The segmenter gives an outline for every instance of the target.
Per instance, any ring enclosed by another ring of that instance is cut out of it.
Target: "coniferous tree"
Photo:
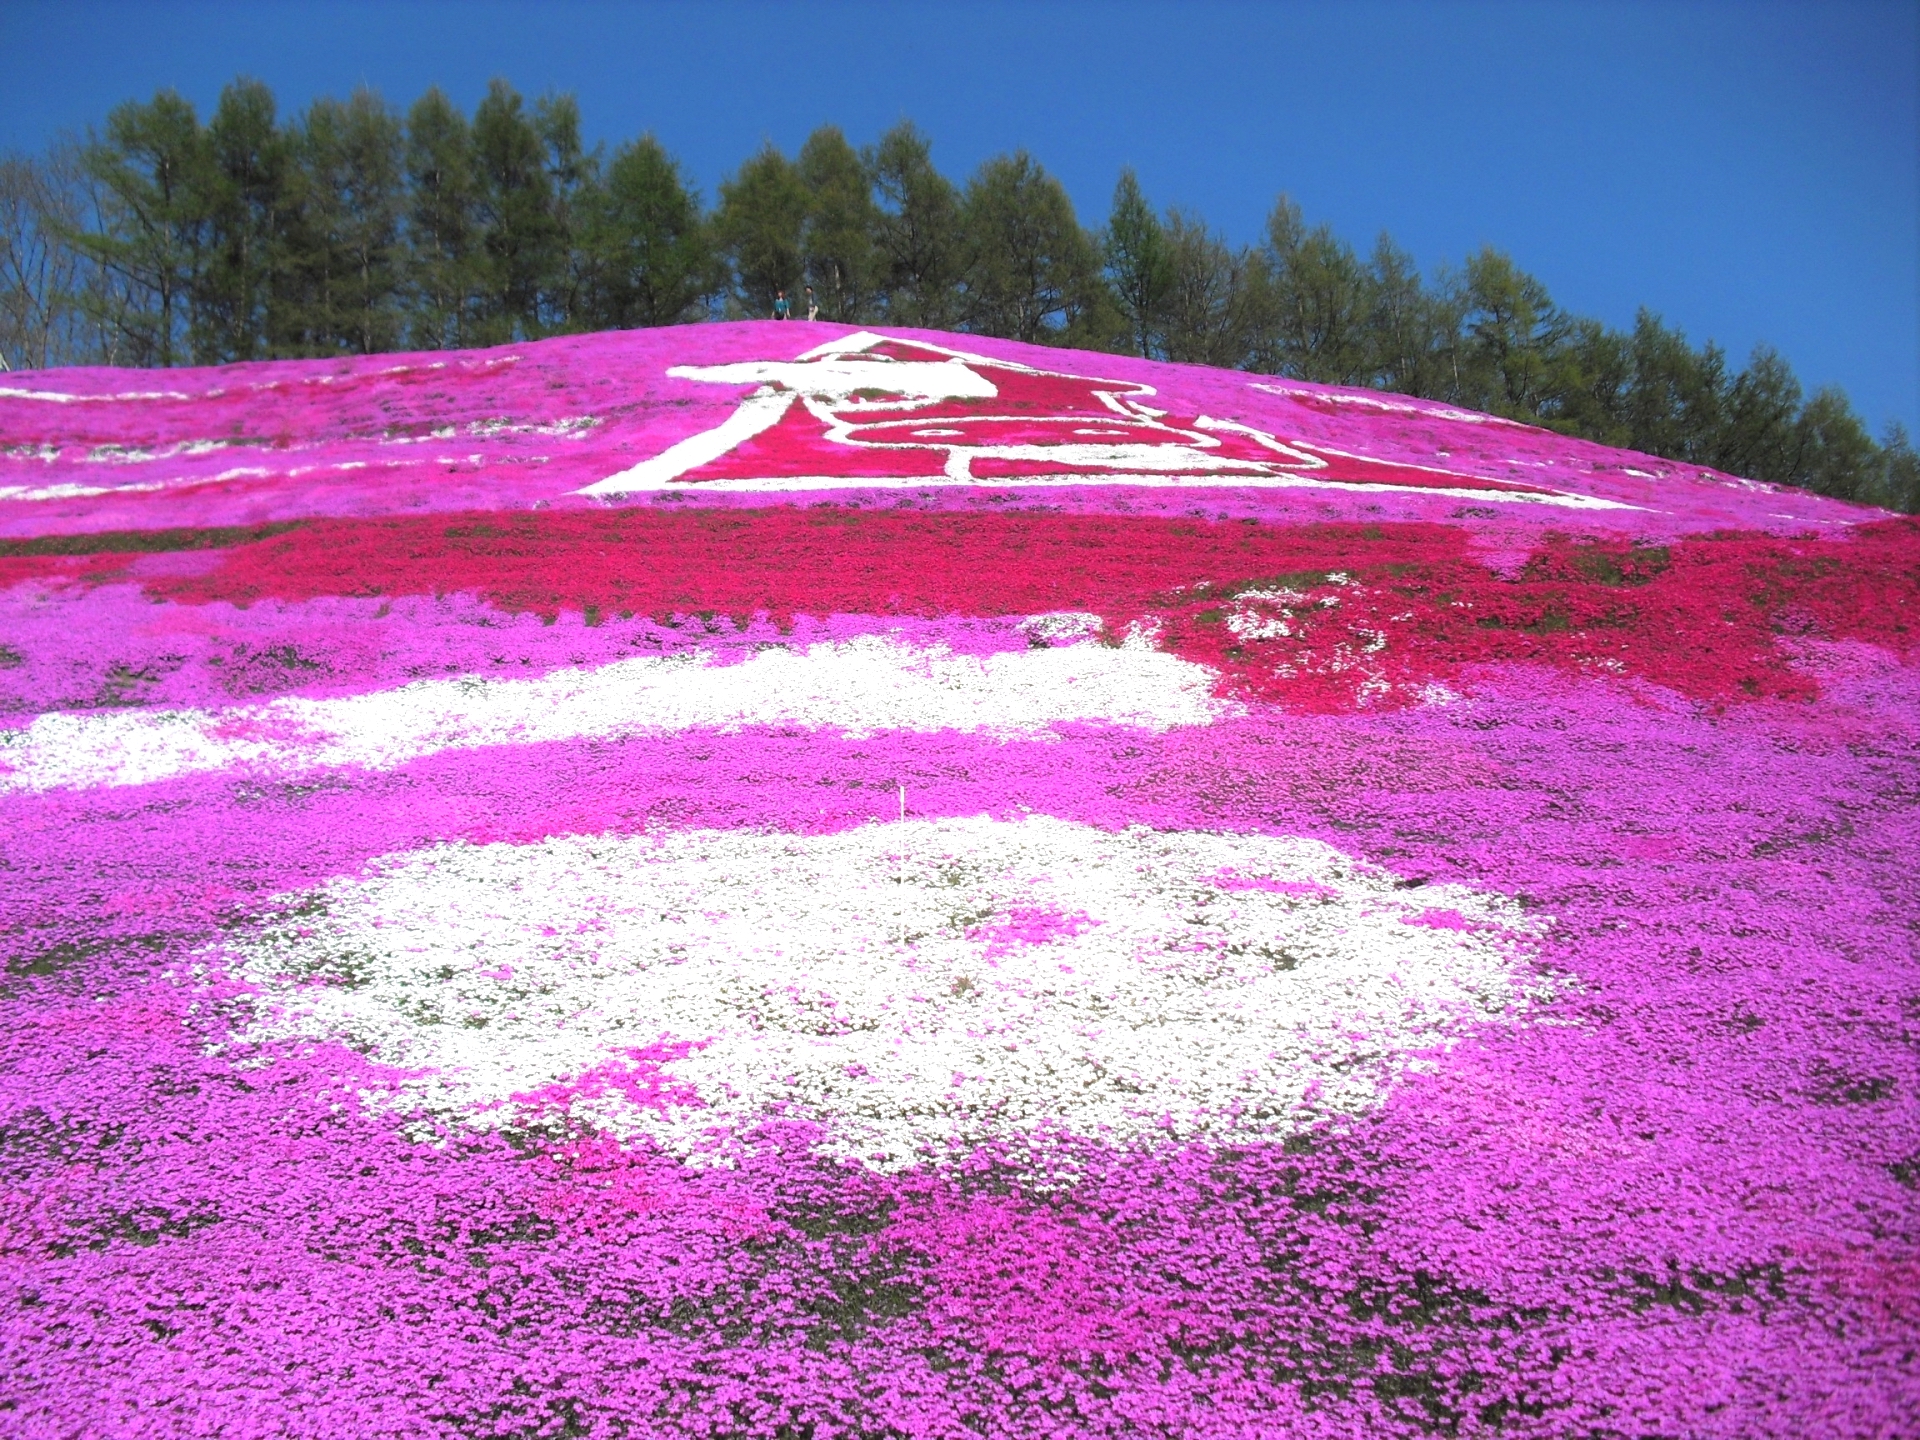
[[[410,317],[408,342],[419,348],[448,348],[477,343],[478,294],[483,264],[471,133],[464,117],[438,87],[431,87],[414,105],[408,114],[406,159],[409,197],[406,225],[406,292]]]
[[[1632,381],[1632,358],[1629,338],[1591,319],[1568,317],[1562,341],[1550,357],[1548,367],[1548,402],[1539,410],[1541,423],[1555,430],[1615,446],[1626,444],[1630,431],[1625,418],[1626,400]]]
[[[293,211],[291,145],[277,124],[275,101],[269,89],[257,80],[241,79],[225,87],[206,131],[211,190],[208,212],[208,262],[201,276],[192,331],[195,360],[207,363],[265,358],[291,348],[290,260],[287,230]]]
[[[1271,283],[1271,326],[1259,349],[1257,367],[1304,380],[1347,385],[1367,384],[1374,369],[1366,332],[1370,306],[1364,269],[1351,249],[1324,225],[1308,231],[1297,203],[1282,194],[1268,217],[1263,258]]]
[[[873,180],[862,160],[837,127],[823,126],[810,135],[799,153],[795,168],[808,197],[801,244],[806,283],[812,285],[823,318],[849,324],[869,320],[878,284],[880,259],[876,244],[879,213],[873,199]]]
[[[533,123],[545,149],[546,171],[551,192],[552,250],[540,300],[541,326],[551,333],[589,328],[586,231],[600,194],[600,146],[589,152],[583,146],[578,102],[572,94],[544,95],[534,106]]]
[[[733,275],[733,309],[740,315],[763,318],[772,314],[776,293],[783,290],[792,302],[804,275],[803,236],[809,209],[809,193],[795,166],[769,142],[720,187],[720,202],[714,218],[714,232]]]
[[[205,135],[190,103],[168,89],[148,103],[127,102],[110,113],[102,136],[89,144],[82,155],[85,172],[95,185],[100,207],[98,228],[76,239],[83,252],[123,285],[127,304],[99,317],[113,328],[127,364],[171,366],[187,359],[202,274],[206,267],[209,240],[210,162]]]
[[[1365,271],[1366,312],[1364,322],[1369,382],[1392,392],[1431,398],[1444,394],[1454,326],[1449,306],[1425,288],[1412,256],[1398,247],[1384,231],[1378,238]]]
[[[403,134],[400,120],[378,95],[363,87],[343,103],[324,97],[310,106],[294,142],[299,180],[294,265],[302,353],[374,353],[396,349],[402,339],[400,228],[403,198]]]
[[[1860,497],[1871,503],[1909,514],[1920,512],[1920,456],[1911,444],[1906,429],[1898,422],[1890,422],[1880,443],[1873,470]]]
[[[619,328],[673,324],[703,316],[707,299],[724,286],[696,195],[684,182],[678,165],[650,134],[616,150],[584,221],[583,246],[587,259],[587,318],[594,327]]]
[[[1166,355],[1160,327],[1172,282],[1172,269],[1165,230],[1144,196],[1132,167],[1124,169],[1116,186],[1111,212],[1101,243],[1106,277],[1127,328],[1130,352],[1144,358]]]
[[[1468,257],[1460,280],[1466,308],[1461,342],[1462,401],[1478,409],[1521,420],[1540,420],[1555,397],[1554,357],[1567,334],[1567,323],[1542,284],[1516,267],[1507,255],[1489,246]]]
[[[1795,421],[1796,450],[1790,473],[1771,477],[1837,498],[1868,499],[1872,484],[1876,447],[1842,391],[1828,385],[1817,390],[1801,410]]]
[[[1724,354],[1711,342],[1696,352],[1680,332],[1665,327],[1657,316],[1640,309],[1629,342],[1631,377],[1623,401],[1627,447],[1698,464],[1711,464],[1723,420],[1726,380]]]
[[[1171,210],[1161,231],[1165,267],[1164,288],[1158,307],[1161,350],[1168,360],[1236,368],[1246,364],[1269,307],[1270,284],[1261,258],[1247,249],[1235,251],[1197,217]]]
[[[1756,346],[1747,366],[1729,385],[1722,408],[1724,418],[1716,436],[1711,464],[1732,474],[1767,480],[1786,477],[1794,471],[1800,445],[1795,423],[1802,406],[1803,389],[1789,366],[1770,346]]]
[[[969,182],[962,202],[962,229],[966,242],[961,313],[968,328],[985,334],[1027,341],[1055,340],[1097,301],[1099,259],[1095,243],[1079,225],[1063,187],[1023,150],[987,160]]]
[[[496,77],[476,109],[472,126],[476,209],[484,258],[478,326],[481,344],[537,337],[544,332],[542,300],[551,287],[562,258],[544,139],[515,89]]]
[[[944,329],[957,324],[956,285],[961,261],[960,206],[958,189],[932,166],[929,140],[909,121],[902,121],[885,134],[864,159],[880,202],[874,230],[882,305],[889,324]]]

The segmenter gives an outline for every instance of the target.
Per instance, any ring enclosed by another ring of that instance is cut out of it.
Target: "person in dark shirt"
[[[813,288],[811,285],[805,287],[805,292],[807,319],[812,322],[817,319],[818,307]]]
[[[774,302],[772,318],[776,320],[786,320],[791,318],[791,308],[783,290],[778,290]]]

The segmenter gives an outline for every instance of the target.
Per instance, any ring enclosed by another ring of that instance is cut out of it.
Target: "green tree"
[[[1367,331],[1371,308],[1366,272],[1352,250],[1325,225],[1307,230],[1298,204],[1284,194],[1277,199],[1267,221],[1263,260],[1271,281],[1270,328],[1256,354],[1258,367],[1308,381],[1348,385],[1368,384],[1374,371]]]
[[[1467,258],[1463,273],[1464,331],[1461,342],[1462,400],[1473,407],[1512,418],[1535,422],[1548,416],[1558,395],[1554,362],[1557,350],[1566,337],[1568,323],[1540,281],[1518,269],[1507,255],[1488,245]]]
[[[192,329],[195,358],[205,363],[259,359],[297,350],[289,302],[291,258],[287,232],[293,213],[291,142],[278,126],[274,96],[262,82],[242,78],[225,87],[207,130],[211,192],[208,229],[208,262],[201,275]]]
[[[483,264],[471,132],[463,116],[438,87],[430,87],[411,108],[407,117],[406,162],[408,187],[405,275],[410,344],[427,349],[458,347],[478,342],[477,314]]]
[[[1369,383],[1393,392],[1435,398],[1449,392],[1457,321],[1445,297],[1427,291],[1412,256],[1382,232],[1366,265],[1364,335]]]
[[[187,360],[196,299],[209,248],[210,161],[206,137],[190,103],[171,90],[162,90],[149,103],[127,102],[109,113],[103,135],[86,145],[82,162],[98,202],[97,227],[76,237],[76,244],[121,285],[126,301],[98,317],[117,333],[114,348],[128,364],[170,366]]]
[[[1834,386],[1823,386],[1812,395],[1795,419],[1795,455],[1791,473],[1776,478],[1834,497],[1871,503],[1875,498],[1877,448],[1844,393]]]
[[[1633,361],[1630,338],[1590,318],[1570,318],[1549,358],[1549,399],[1540,416],[1541,422],[1551,428],[1613,446],[1625,446],[1631,437],[1626,407],[1633,377]]]
[[[1228,367],[1244,366],[1266,318],[1271,289],[1261,257],[1248,250],[1234,251],[1199,218],[1170,210],[1162,232],[1166,282],[1157,307],[1162,351],[1168,360]]]
[[[1145,358],[1166,354],[1159,329],[1174,278],[1165,230],[1143,194],[1133,168],[1125,168],[1116,186],[1110,216],[1101,240],[1106,279],[1128,330],[1130,352]]]
[[[809,211],[809,192],[797,169],[769,141],[720,187],[720,202],[714,218],[714,231],[732,274],[734,310],[741,315],[765,317],[772,313],[776,292],[785,291],[792,301],[804,273],[803,235]]]
[[[880,202],[874,230],[882,308],[890,324],[941,329],[953,327],[958,317],[957,284],[962,252],[959,191],[932,166],[929,140],[909,121],[902,121],[885,133],[864,159]]]
[[[1666,327],[1658,317],[1642,307],[1628,342],[1632,372],[1624,399],[1627,447],[1696,464],[1710,464],[1717,452],[1718,436],[1725,422],[1724,405],[1727,382],[1724,353],[1710,342],[1697,352],[1681,332]]]
[[[1884,434],[1875,462],[1875,472],[1870,494],[1872,502],[1893,510],[1909,513],[1920,512],[1920,454],[1916,454],[1903,425],[1891,421]]]
[[[584,222],[584,246],[588,259],[588,321],[596,327],[622,328],[673,324],[702,316],[706,299],[723,285],[696,195],[684,182],[678,164],[650,134],[615,151],[596,199]]]
[[[552,290],[565,261],[554,211],[554,185],[547,168],[547,144],[519,94],[503,79],[495,78],[477,107],[472,126],[476,208],[484,257],[479,320],[480,343],[500,343],[544,334],[543,298]]]
[[[571,93],[542,96],[534,106],[533,125],[544,147],[546,171],[551,192],[552,250],[540,300],[541,326],[549,332],[573,331],[589,327],[589,260],[586,241],[592,214],[601,197],[601,146],[589,151],[583,145],[578,101]]]
[[[962,201],[962,227],[966,240],[962,301],[966,328],[985,334],[1031,342],[1058,340],[1097,300],[1099,259],[1096,244],[1079,225],[1064,188],[1023,150],[987,160],[969,182]]]
[[[798,155],[796,170],[808,196],[801,245],[806,275],[826,319],[857,324],[869,318],[880,281],[881,258],[877,243],[880,214],[873,198],[873,179],[862,160],[837,127],[822,126],[810,135]]]
[[[404,318],[400,302],[400,226],[402,210],[403,133],[400,120],[377,94],[363,86],[344,103],[327,97],[314,101],[294,137],[298,188],[293,261],[300,349],[307,353],[375,353],[395,349],[401,342]]]
[[[1718,428],[1710,464],[1729,473],[1760,480],[1790,482],[1797,466],[1802,438],[1796,424],[1802,406],[1803,390],[1788,364],[1770,346],[1756,346],[1747,366],[1729,385],[1723,404],[1723,422]]]

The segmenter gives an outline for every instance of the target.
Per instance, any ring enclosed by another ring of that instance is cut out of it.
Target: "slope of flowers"
[[[41,1436],[1902,1435],[1920,1406],[1920,890],[1920,524],[1393,397],[952,337],[792,324],[593,336],[470,355],[11,378],[0,413],[0,1431]]]

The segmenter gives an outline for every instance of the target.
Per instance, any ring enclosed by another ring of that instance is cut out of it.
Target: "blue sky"
[[[826,4],[382,3],[121,4],[0,2],[0,147],[36,149],[57,132],[96,123],[114,103],[171,85],[206,111],[237,72],[266,79],[289,110],[365,81],[403,105],[433,82],[469,107],[497,73],[531,96],[549,88],[576,92],[590,137],[611,142],[651,129],[707,191],[766,137],[791,151],[817,123],[837,123],[859,144],[908,115],[933,136],[936,162],[959,179],[989,154],[1023,145],[1062,178],[1089,225],[1103,219],[1119,168],[1134,165],[1154,202],[1193,208],[1236,241],[1254,240],[1276,193],[1286,191],[1362,249],[1384,228],[1430,268],[1490,242],[1507,250],[1567,307],[1624,326],[1644,303],[1697,340],[1713,337],[1741,360],[1758,340],[1780,348],[1808,385],[1841,384],[1876,431],[1891,418],[1920,429],[1920,6],[1908,3],[1548,3]]]

